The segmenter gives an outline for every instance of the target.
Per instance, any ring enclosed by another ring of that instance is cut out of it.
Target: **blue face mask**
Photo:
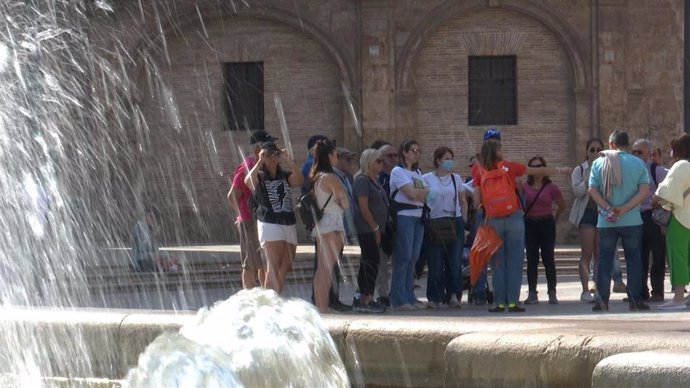
[[[453,167],[453,160],[443,160],[441,164],[441,169],[445,170],[446,171],[451,171]]]

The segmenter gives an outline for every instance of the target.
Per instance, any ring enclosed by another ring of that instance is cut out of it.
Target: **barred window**
[[[469,56],[469,62],[468,121],[468,125],[517,125],[517,98],[516,75],[516,56]]]
[[[224,63],[224,108],[226,119],[226,129],[233,130],[249,130],[251,131],[264,129],[264,102],[263,79],[263,62],[237,62],[237,63]]]

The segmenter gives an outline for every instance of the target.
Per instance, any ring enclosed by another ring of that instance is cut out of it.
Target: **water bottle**
[[[612,208],[608,210],[600,210],[599,213],[604,217],[607,222],[613,223],[617,222],[619,218],[615,212]]]

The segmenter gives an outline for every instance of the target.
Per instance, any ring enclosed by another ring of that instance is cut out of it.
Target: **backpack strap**
[[[651,176],[654,182],[656,187],[658,187],[657,175],[656,170],[658,165],[654,162],[652,162],[650,166],[650,170]]]

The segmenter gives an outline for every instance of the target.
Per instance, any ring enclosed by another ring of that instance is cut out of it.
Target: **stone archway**
[[[580,40],[570,26],[550,11],[546,5],[515,0],[501,0],[487,2],[486,0],[471,0],[460,2],[450,0],[444,3],[429,13],[412,31],[396,58],[395,84],[396,88],[396,129],[407,135],[413,134],[413,130],[410,126],[416,119],[412,113],[416,98],[416,89],[413,81],[414,65],[425,43],[438,28],[456,18],[473,12],[490,9],[513,11],[532,19],[543,25],[558,39],[569,59],[574,82],[571,92],[574,97],[574,103],[568,141],[576,145],[571,162],[577,161],[576,155],[582,155],[585,141],[593,135],[592,112],[592,79],[585,48]]]
[[[138,101],[143,108],[143,116],[156,118],[149,132],[159,158],[151,152],[147,158],[154,160],[153,176],[146,180],[148,197],[163,198],[182,220],[183,236],[194,239],[199,233],[209,233],[214,241],[229,241],[226,235],[232,222],[226,213],[211,210],[224,209],[228,178],[240,158],[239,148],[247,144],[249,133],[222,130],[222,63],[264,61],[264,71],[270,68],[272,75],[265,74],[264,83],[266,96],[264,101],[266,129],[281,138],[281,145],[287,146],[279,124],[280,119],[274,107],[274,95],[281,96],[296,161],[300,165],[306,157],[305,143],[310,134],[320,133],[342,139],[352,126],[344,104],[343,89],[353,89],[354,72],[350,60],[330,36],[304,17],[300,19],[286,11],[261,8],[226,14],[201,10],[201,15],[209,14],[201,25],[198,18],[190,17],[182,21],[163,26],[165,43],[153,25],[146,30],[159,38],[154,40],[143,37],[130,49],[143,57],[153,52],[161,65],[157,68],[167,81],[156,86],[165,90],[152,97],[143,92]],[[216,160],[208,159],[204,136],[210,133],[214,149],[220,150]],[[139,85],[148,89],[145,64],[131,70],[139,74]],[[184,176],[187,184],[175,185],[176,176]],[[181,125],[169,125],[171,121],[181,122]],[[170,114],[175,115],[175,120],[168,119]],[[197,218],[204,225],[197,225]],[[186,228],[187,222],[194,225]]]

